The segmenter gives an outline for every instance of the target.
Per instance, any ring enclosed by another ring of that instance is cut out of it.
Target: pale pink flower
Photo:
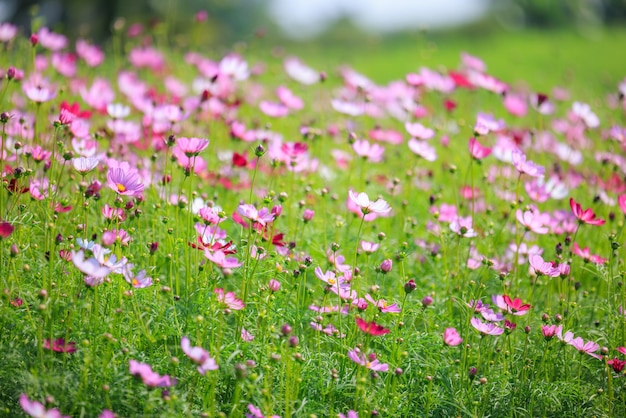
[[[375,243],[362,240],[360,244],[363,251],[368,254],[371,254],[378,250],[380,244]]]
[[[425,140],[432,138],[435,134],[434,130],[425,127],[419,123],[410,123],[405,123],[405,128],[409,134],[413,137],[418,139]]]
[[[437,158],[437,154],[435,148],[426,142],[418,140],[412,137],[408,142],[408,147],[413,153],[427,161],[434,162]]]
[[[385,149],[380,145],[376,143],[372,144],[366,140],[357,140],[351,145],[356,154],[371,162],[378,162],[382,161],[383,156]]]
[[[292,78],[302,84],[309,85],[316,83],[320,80],[320,73],[307,66],[303,63],[296,57],[289,57],[284,60],[283,64],[286,74]]]
[[[373,371],[380,372],[385,372],[389,370],[388,364],[382,363],[377,359],[375,355],[366,356],[364,353],[363,354],[357,346],[354,350],[348,351],[348,356],[352,361]]]
[[[63,35],[52,32],[46,27],[42,27],[37,33],[39,43],[45,48],[53,51],[57,51],[62,49],[67,46],[67,38]]]
[[[473,221],[471,216],[467,217],[458,217],[450,223],[450,230],[459,235],[463,237],[470,238],[477,236],[477,233],[473,229]]]
[[[223,269],[230,269],[239,267],[243,264],[236,258],[234,257],[227,257],[224,251],[218,250],[212,252],[210,249],[205,249],[204,254],[205,258],[212,262],[219,267]]]
[[[17,26],[14,25],[8,22],[3,22],[5,23],[0,24],[0,42],[8,42],[14,38],[16,36],[17,32]]]
[[[599,119],[596,114],[592,111],[590,106],[588,104],[579,102],[574,102],[572,106],[572,113],[583,121],[588,128],[594,128],[598,127],[600,123]]]
[[[528,231],[533,232],[537,234],[545,234],[549,232],[549,229],[545,225],[546,217],[541,214],[537,209],[525,211],[518,209],[516,213],[516,217],[518,221]]]
[[[582,353],[585,353],[593,357],[601,360],[602,356],[595,353],[600,347],[596,342],[590,341],[585,342],[581,337],[577,337],[572,339],[569,343],[571,345],[575,348]]]
[[[262,208],[261,210],[257,210],[254,206],[250,204],[240,204],[238,207],[237,212],[242,216],[249,219],[254,222],[259,224],[263,226],[274,221],[274,215],[266,208]]]
[[[362,192],[358,194],[351,190],[348,193],[349,199],[359,207],[364,217],[365,216],[371,213],[374,213],[378,215],[386,215],[391,212],[391,208],[386,201],[380,198],[375,201],[371,201],[366,193]]]
[[[32,417],[37,418],[69,418],[71,417],[62,415],[58,409],[54,409],[46,410],[43,404],[35,401],[30,400],[26,394],[22,393],[19,400],[20,405],[25,413]]]
[[[544,275],[550,277],[556,277],[560,276],[560,271],[558,267],[555,263],[551,262],[544,261],[543,257],[538,254],[531,254],[529,257],[529,261],[531,269],[538,275]]]
[[[495,336],[500,335],[504,333],[504,329],[500,327],[493,323],[484,323],[479,319],[475,317],[470,320],[472,326],[482,334],[487,335],[491,335]]]
[[[262,112],[266,115],[272,117],[278,118],[287,116],[289,113],[289,108],[285,104],[276,102],[272,102],[264,100],[259,103],[259,107]]]
[[[140,363],[135,360],[130,359],[129,364],[129,370],[132,375],[136,375],[140,377],[145,385],[152,387],[168,387],[172,386],[176,384],[176,379],[171,379],[169,375],[160,376],[158,373],[154,372],[149,365],[144,363]]]
[[[294,110],[299,110],[303,108],[304,104],[303,100],[299,97],[293,94],[293,92],[284,86],[279,86],[276,91],[276,94],[281,103],[288,108]]]
[[[198,364],[197,370],[200,374],[205,375],[207,371],[217,370],[219,367],[214,359],[210,355],[207,351],[200,347],[196,346],[191,346],[189,338],[184,335],[181,340],[181,347],[184,353],[193,361]]]
[[[532,177],[543,177],[545,171],[544,167],[538,165],[531,161],[527,159],[526,155],[518,149],[513,150],[511,155],[513,164],[518,171],[518,172],[527,174]]]

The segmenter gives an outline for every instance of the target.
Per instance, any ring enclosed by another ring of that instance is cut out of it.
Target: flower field
[[[275,50],[215,54],[193,44],[183,50],[169,48],[148,30],[134,24],[117,34],[105,48],[81,39],[76,42],[44,27],[28,38],[9,23],[0,25],[1,188],[0,193],[0,350],[0,414],[7,416],[60,417],[274,417],[432,417],[623,416],[626,412],[626,296],[623,237],[626,208],[626,72],[590,92],[579,85],[555,85],[538,91],[531,83],[494,75],[482,57],[459,50],[456,66],[415,66],[399,79],[376,83],[364,70],[347,65],[321,68],[306,58]]]

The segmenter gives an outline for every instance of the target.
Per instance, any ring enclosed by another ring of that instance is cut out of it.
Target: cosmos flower
[[[385,372],[389,370],[388,364],[382,363],[377,359],[375,355],[366,356],[364,353],[363,354],[357,346],[352,350],[348,351],[348,356],[352,361],[373,371],[380,372]],[[370,358],[373,357],[373,359]]]
[[[244,305],[243,301],[237,298],[234,292],[224,292],[224,289],[220,288],[217,288],[213,290],[216,295],[217,301],[222,304],[226,305],[227,308],[233,310],[240,310],[244,309]]]
[[[200,347],[195,346],[193,347],[191,346],[189,338],[184,335],[181,340],[181,347],[184,353],[193,361],[198,364],[197,370],[200,374],[205,375],[207,371],[217,370],[219,367],[213,358],[209,354],[207,351]]]
[[[483,335],[491,335],[495,336],[500,335],[504,333],[504,329],[500,327],[493,323],[483,323],[480,319],[473,317],[470,322],[472,326]]]
[[[446,328],[446,329],[443,334],[443,340],[446,345],[451,346],[457,346],[462,343],[463,340],[455,328]]]
[[[19,400],[20,405],[25,413],[32,417],[37,418],[69,418],[71,417],[62,415],[58,409],[54,409],[46,410],[43,404],[35,401],[31,401],[26,394],[22,393]]]
[[[375,321],[368,322],[362,319],[363,318],[356,317],[355,320],[358,327],[364,332],[374,336],[378,336],[388,334],[390,331],[390,329],[384,327],[374,322]]]
[[[142,180],[139,175],[138,170],[130,167],[127,163],[122,163],[122,164],[109,168],[107,175],[107,183],[109,187],[119,195],[135,197],[140,196],[144,190],[144,185]]]
[[[592,208],[590,208],[583,210],[580,204],[576,202],[573,198],[570,198],[570,206],[573,213],[578,220],[582,224],[587,224],[596,226],[600,226],[604,224],[605,220],[597,218]]]
[[[391,210],[391,208],[385,200],[379,198],[375,201],[371,201],[366,193],[362,192],[357,194],[351,190],[348,193],[349,199],[359,207],[363,215],[364,216],[369,214],[374,213],[378,215],[384,215],[388,214]]]
[[[142,380],[144,384],[150,387],[168,387],[172,386],[176,384],[176,380],[169,377],[169,375],[160,376],[159,374],[153,371],[150,365],[144,363],[140,363],[135,360],[130,359],[129,364],[129,370],[132,375],[139,376]]]

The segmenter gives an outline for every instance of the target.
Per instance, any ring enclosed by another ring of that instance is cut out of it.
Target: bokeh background
[[[387,36],[419,30],[440,31],[459,27],[474,33],[488,33],[499,29],[516,30],[540,28],[572,27],[591,36],[604,25],[620,25],[626,22],[626,0],[439,0],[435,2],[427,0],[131,0],[0,0],[0,21],[12,21],[28,31],[33,17],[39,22],[74,37],[82,36],[101,41],[110,36],[116,26],[128,22],[141,22],[147,25],[154,25],[165,22],[170,28],[184,31],[195,13],[201,10],[209,12],[204,42],[211,44],[229,43],[248,40],[261,30],[271,36],[307,40],[323,37],[376,35]]]

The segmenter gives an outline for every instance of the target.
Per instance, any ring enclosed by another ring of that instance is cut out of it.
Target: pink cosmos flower
[[[131,168],[128,163],[125,162],[120,164],[109,165],[109,169],[107,173],[107,185],[119,195],[136,197],[141,195],[144,190],[144,185],[137,169]]]
[[[528,256],[531,269],[538,275],[544,275],[550,277],[556,277],[560,276],[560,271],[558,267],[555,263],[551,262],[544,261],[543,257],[538,254],[532,254]]]
[[[503,130],[506,126],[504,121],[502,119],[496,120],[492,114],[478,113],[474,129],[475,134],[483,136],[493,131],[496,132]]]
[[[139,376],[142,380],[144,384],[150,387],[168,387],[172,386],[176,384],[176,379],[171,379],[169,375],[160,376],[159,374],[153,371],[149,364],[141,363],[131,359],[129,362],[129,370],[132,375]]]
[[[581,205],[572,198],[570,198],[570,206],[573,213],[582,225],[583,223],[591,225],[600,226],[604,224],[605,220],[597,218],[593,210],[594,209],[589,208],[583,211]]]
[[[522,117],[526,115],[528,108],[527,104],[523,97],[515,94],[506,94],[504,98],[503,103],[507,111],[513,116]]]
[[[368,254],[371,254],[378,250],[380,246],[380,244],[375,243],[362,240],[360,244],[363,251]]]
[[[574,102],[572,106],[572,114],[581,119],[585,124],[589,128],[594,128],[598,127],[600,123],[599,119],[595,113],[593,112],[588,104],[579,102]]]
[[[492,149],[484,146],[479,143],[474,137],[469,139],[469,150],[472,157],[478,160],[483,159],[487,157],[492,153]]]
[[[78,56],[83,59],[88,66],[93,68],[99,66],[103,62],[105,57],[104,54],[100,48],[94,45],[89,44],[88,42],[80,38],[76,43],[76,51]]]
[[[233,257],[227,257],[225,252],[221,250],[212,251],[209,249],[205,249],[204,255],[207,259],[215,264],[219,267],[223,269],[230,269],[240,267],[242,264],[237,258]]]
[[[234,292],[224,292],[224,289],[220,288],[217,288],[213,290],[216,295],[217,301],[222,304],[226,305],[227,308],[231,310],[240,310],[244,309],[245,305],[244,305],[243,301],[237,298]]]
[[[495,336],[500,335],[504,333],[504,329],[499,327],[493,323],[483,323],[480,319],[473,317],[470,322],[472,326],[482,334],[485,335],[491,335]]]
[[[22,408],[25,413],[32,417],[37,418],[71,418],[68,416],[64,416],[58,409],[54,409],[46,410],[43,404],[35,401],[31,401],[25,393],[22,393],[19,400]]]
[[[146,270],[141,270],[138,274],[134,275],[132,272],[133,264],[127,263],[122,272],[124,279],[135,288],[143,288],[151,286],[153,282],[152,278],[146,275]]]
[[[572,248],[572,253],[582,258],[586,261],[590,261],[596,264],[603,264],[609,260],[598,255],[591,254],[589,247],[586,247],[581,249],[575,241]]]
[[[101,279],[111,273],[111,269],[107,266],[103,265],[94,257],[89,258],[85,260],[85,255],[83,250],[76,252],[72,251],[72,255],[71,259],[73,263],[81,272],[87,276],[97,279]]]
[[[537,234],[545,234],[549,232],[549,228],[545,227],[545,217],[537,210],[531,210],[522,212],[519,208],[516,213],[516,217],[518,221],[527,231],[531,231]]]
[[[262,208],[261,210],[257,210],[252,204],[239,204],[237,211],[240,215],[249,219],[256,223],[264,226],[273,221],[275,217],[267,208]]]
[[[0,239],[7,238],[14,232],[15,227],[10,223],[6,221],[0,221]]]
[[[389,366],[385,363],[381,363],[376,357],[371,355],[367,357],[364,353],[363,354],[357,346],[354,350],[348,351],[348,356],[352,361],[373,371],[380,372],[385,372],[389,370]],[[370,360],[371,357],[374,357],[374,359]]]
[[[383,299],[375,301],[370,294],[365,294],[365,299],[371,303],[379,309],[383,313],[400,313],[401,310],[397,303],[389,304]]]
[[[357,412],[352,410],[349,410],[346,415],[345,415],[341,413],[338,414],[338,418],[359,418]]]
[[[526,174],[532,177],[544,177],[545,168],[536,164],[529,160],[527,160],[526,156],[523,152],[518,149],[514,149],[511,154],[512,162],[514,166],[520,174]]]
[[[299,110],[303,108],[304,104],[303,100],[299,97],[293,94],[293,92],[284,86],[279,86],[276,91],[276,94],[282,104],[288,108],[294,110]]]
[[[385,148],[380,145],[376,143],[372,144],[366,140],[356,140],[352,145],[354,152],[358,155],[371,162],[378,162],[382,161],[383,156]]]
[[[209,145],[209,139],[191,137],[193,138],[181,137],[176,139],[176,147],[189,158],[196,156],[202,151]]]
[[[542,335],[543,333],[545,339],[548,340],[552,338],[556,335],[557,331],[557,325],[543,325],[542,328]]]
[[[581,337],[577,337],[573,339],[568,343],[582,353],[585,353],[593,357],[601,360],[602,356],[594,352],[600,348],[599,344],[592,341],[585,342]]]
[[[259,108],[265,115],[276,118],[286,117],[289,113],[289,108],[285,104],[264,100],[259,103]]]
[[[289,57],[284,60],[283,64],[286,73],[290,77],[302,84],[306,85],[310,85],[315,83],[320,80],[320,73],[317,71],[307,66],[303,63],[296,57]]]
[[[405,128],[410,135],[415,138],[423,140],[427,140],[434,137],[435,133],[432,129],[424,127],[421,123],[405,123]]]
[[[359,207],[361,211],[363,216],[365,216],[371,213],[374,213],[378,215],[386,215],[391,212],[391,208],[385,200],[379,198],[375,201],[371,201],[366,193],[362,192],[357,194],[351,190],[348,193],[349,199]]]
[[[52,32],[46,27],[44,27],[39,30],[37,34],[39,42],[43,47],[48,49],[52,51],[57,51],[62,49],[67,46],[67,38],[63,35]]]
[[[446,329],[443,334],[443,340],[446,345],[451,346],[457,346],[462,343],[463,340],[455,328],[446,328]]]
[[[427,161],[434,162],[437,158],[437,154],[435,148],[430,145],[424,141],[422,141],[412,138],[408,142],[408,147],[413,153]]]
[[[183,336],[181,340],[181,347],[184,353],[193,361],[199,365],[197,369],[200,374],[205,375],[207,371],[216,370],[219,368],[215,360],[211,357],[207,351],[200,347],[197,346],[191,347],[189,337]]]
[[[468,238],[476,237],[477,233],[473,229],[473,221],[471,216],[467,217],[458,217],[450,223],[450,230],[451,230],[458,235]]]
[[[18,28],[14,25],[10,23],[6,22],[0,24],[0,42],[8,42],[14,38],[16,36]]]

